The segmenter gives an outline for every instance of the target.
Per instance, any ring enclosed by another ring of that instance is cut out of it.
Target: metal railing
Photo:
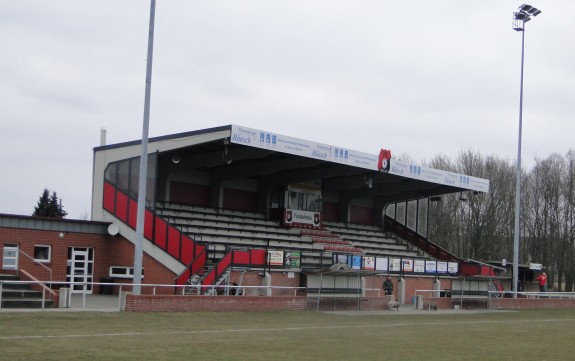
[[[53,273],[51,269],[45,265],[40,261],[31,256],[25,252],[18,248],[17,247],[18,252],[24,256],[32,261],[33,263],[38,265],[42,267],[48,271],[49,275],[49,280],[52,281],[53,277]],[[12,271],[16,271],[16,275],[19,275],[20,269],[19,265]],[[4,251],[4,247],[0,247],[0,250]]]
[[[53,274],[51,269],[38,260],[29,255],[25,252],[20,249],[18,249],[19,253],[30,259],[34,263],[41,266],[42,267],[48,271],[50,276],[49,275],[49,280],[52,281]]]
[[[2,301],[6,299],[2,293],[4,286],[12,284],[24,284],[37,285],[48,289],[48,285],[55,286],[59,286],[60,290],[65,289],[65,291],[59,294],[67,298],[59,300],[60,304],[65,308],[74,308],[82,310],[95,309],[107,309],[119,311],[124,309],[125,295],[137,284],[129,283],[79,282],[58,282],[36,281],[22,281],[0,280],[0,309],[2,309]],[[271,289],[272,293],[285,293],[282,295],[299,296],[306,296],[305,287],[276,286],[249,286],[221,285],[216,288],[222,292],[219,296],[235,297],[250,296],[260,296],[264,297],[268,293],[266,290]],[[185,296],[185,289],[192,287],[200,288],[205,286],[199,285],[150,284],[139,284],[142,294],[156,295],[161,288],[177,289],[176,294]],[[118,287],[118,293],[113,295],[100,295],[88,293],[82,290],[94,289],[94,286],[105,286]],[[41,305],[42,310],[47,309],[46,305],[49,300],[45,296],[45,292],[42,292]],[[94,298],[99,298],[100,305],[96,307],[90,307],[87,302],[92,302]],[[73,307],[73,297],[76,305]],[[80,292],[73,292],[73,290],[80,290]],[[204,297],[214,297],[212,296],[201,296]],[[232,290],[236,292],[229,292]]]
[[[514,298],[515,292],[509,291],[499,291],[493,290],[481,291],[481,295],[478,292],[466,294],[466,290],[414,290],[414,296],[420,296],[434,298],[441,297],[441,293],[450,295],[445,298],[457,299],[459,302],[459,307],[462,308],[464,300],[484,300],[487,304],[487,309],[493,309],[494,304],[497,304],[497,301],[503,299],[510,299]],[[517,292],[517,298],[522,299],[575,299],[575,292]]]

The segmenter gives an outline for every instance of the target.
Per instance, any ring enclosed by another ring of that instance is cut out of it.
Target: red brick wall
[[[51,246],[51,261],[43,264],[52,270],[52,281],[66,281],[68,251],[68,247],[87,247],[94,248],[94,281],[98,282],[100,277],[107,276],[108,270],[108,265],[106,261],[108,254],[108,243],[111,239],[111,236],[105,235],[74,233],[65,233],[63,238],[59,237],[60,232],[56,231],[48,231],[7,228],[0,228],[0,247],[4,247],[5,243],[15,243],[19,245],[20,250],[33,257],[34,249],[34,245],[44,245]],[[49,280],[49,272],[42,267],[23,255],[19,255],[19,267],[27,271],[40,280]]]
[[[415,290],[434,290],[434,278],[423,278],[411,277],[409,278],[405,278],[406,281],[405,290],[406,303],[411,303],[412,296],[416,295]],[[448,280],[441,280],[441,290],[447,289],[451,289],[451,282]],[[395,290],[398,288],[394,288]]]
[[[169,270],[147,254],[145,252],[142,262],[144,270],[144,276],[141,283],[148,284],[174,284],[174,279],[177,275]],[[110,244],[107,257],[109,261],[109,265],[131,267],[134,263],[134,245],[123,237],[116,237]],[[174,294],[174,288],[168,287],[158,287],[155,292],[158,294]],[[116,283],[131,283],[132,279],[117,279]],[[154,291],[148,287],[143,287],[141,293],[151,293]],[[131,287],[127,286],[123,286],[122,291],[131,291]],[[117,287],[114,287],[115,293],[117,292]],[[108,270],[106,270],[106,275],[108,274]]]
[[[328,296],[318,298],[320,297],[307,298],[307,306],[308,310],[331,311],[347,311],[360,310],[364,311],[389,310],[389,303],[391,300],[391,296],[371,297],[349,297],[345,298],[343,297],[335,298]]]
[[[288,310],[301,311],[305,310],[306,305],[306,301],[305,297],[270,297],[248,296],[200,296],[136,295],[130,294],[126,296],[126,311],[139,312],[178,312],[201,311],[265,311]]]
[[[60,231],[48,231],[0,227],[0,248],[7,244],[18,244],[20,250],[33,257],[34,245],[44,245],[51,246],[51,257],[50,262],[42,264],[52,270],[52,282],[66,282],[68,247],[85,247],[94,249],[94,259],[93,282],[100,282],[102,277],[109,277],[109,266],[133,266],[134,256],[134,246],[126,239],[118,235],[114,237],[106,234],[65,233],[63,238],[59,238]],[[172,284],[176,275],[146,254],[144,254],[143,261],[144,272],[145,272],[143,283]],[[50,281],[50,274],[47,270],[27,257],[19,255],[19,268],[25,270],[41,281]],[[164,294],[173,294],[173,288],[158,288],[156,292]],[[116,279],[116,283],[132,283],[131,279]],[[97,285],[93,292],[98,294],[99,290]],[[0,256],[0,270],[2,266],[2,260]],[[144,289],[141,292],[152,292]],[[57,284],[54,288],[60,288]],[[117,293],[118,287],[114,287]]]

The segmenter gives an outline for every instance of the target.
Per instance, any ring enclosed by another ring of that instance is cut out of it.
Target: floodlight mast
[[[141,287],[143,259],[143,248],[146,194],[148,151],[148,139],[150,108],[152,68],[155,13],[156,0],[151,0],[150,7],[150,16],[148,40],[147,66],[146,73],[145,96],[144,113],[140,161],[137,211],[136,234],[134,256],[134,266],[133,285],[132,292],[138,296],[141,292]]]
[[[513,247],[513,297],[517,298],[518,290],[519,252],[520,220],[521,194],[521,154],[522,132],[523,93],[524,53],[525,23],[542,12],[538,9],[530,5],[524,4],[519,7],[518,11],[513,13],[513,29],[522,33],[521,58],[520,93],[519,115],[518,148],[516,178],[515,207],[514,240]]]

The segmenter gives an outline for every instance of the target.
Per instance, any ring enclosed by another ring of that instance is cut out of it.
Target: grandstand
[[[234,125],[149,139],[149,148],[144,251],[174,274],[177,284],[198,283],[212,290],[220,283],[240,278],[244,282],[271,284],[306,285],[306,276],[340,263],[366,274],[395,274],[400,280],[409,275],[426,276],[436,279],[440,276],[457,276],[460,260],[428,240],[424,231],[429,197],[455,192],[488,192],[488,180],[424,167],[394,160],[389,150],[380,150],[377,155],[358,152],[344,147],[329,145]],[[94,160],[92,216],[94,220],[113,223],[127,240],[135,242],[136,215],[140,141],[102,146],[94,148]],[[251,272],[262,276],[263,280],[245,275]],[[241,269],[241,276],[230,271]]]
[[[494,271],[505,269],[471,260],[463,260],[432,242],[427,235],[427,219],[431,210],[430,203],[445,193],[489,192],[488,180],[407,163],[391,158],[391,151],[382,149],[372,154],[234,125],[150,138],[143,236],[143,294],[125,296],[126,309],[137,311],[155,311],[298,309],[384,308],[395,298],[401,304],[412,303],[420,291],[434,299],[434,306],[445,307],[483,304],[491,293],[504,294],[506,279]],[[134,268],[138,199],[138,175],[141,141],[107,145],[103,143],[94,149],[92,191],[92,220],[45,219],[18,215],[0,215],[0,236],[3,240],[0,281],[0,307],[59,304],[58,290],[69,287],[69,294],[118,293],[131,290]],[[533,285],[533,272],[530,265],[521,268],[519,276],[527,290]],[[391,274],[394,287],[394,295],[381,297],[382,279]],[[235,297],[218,298],[216,302],[204,296],[218,294]],[[511,304],[502,298],[497,298],[496,305]]]

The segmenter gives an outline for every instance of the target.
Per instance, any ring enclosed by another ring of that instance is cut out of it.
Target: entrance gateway
[[[94,257],[94,248],[76,247],[69,247],[68,250],[67,273],[67,282],[72,282],[76,283],[71,288],[71,293],[79,293],[92,294],[92,290]]]

